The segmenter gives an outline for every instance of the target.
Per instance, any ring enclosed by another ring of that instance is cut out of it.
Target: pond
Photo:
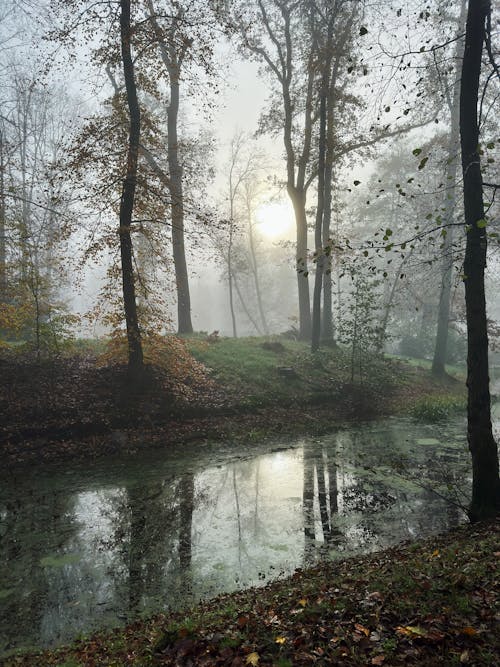
[[[333,559],[384,548],[399,541],[438,532],[464,521],[463,511],[443,497],[464,504],[470,487],[469,458],[466,448],[464,417],[457,417],[445,423],[427,425],[400,418],[339,428],[328,436],[250,446],[238,451],[228,443],[149,452],[132,461],[107,461],[74,469],[54,469],[8,476],[0,484],[0,655],[17,648],[53,646],[105,626],[113,626],[155,611],[176,608],[217,593],[263,583],[323,558]]]

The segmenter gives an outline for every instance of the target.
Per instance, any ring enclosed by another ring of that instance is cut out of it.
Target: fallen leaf
[[[303,607],[305,607],[307,604],[307,599],[303,598],[299,600],[299,604]]]
[[[282,645],[286,643],[286,637],[279,636],[275,638],[275,643],[280,644]]]
[[[381,665],[384,663],[385,659],[385,655],[381,654],[377,656],[376,655],[373,659],[372,657],[371,664],[374,665]]]
[[[251,652],[247,657],[245,663],[254,667],[257,667],[259,663],[260,659],[259,653],[255,652]]]
[[[411,637],[420,637],[425,638],[429,635],[425,629],[418,626],[398,626],[396,629],[396,633],[404,636]]]
[[[466,626],[460,630],[461,634],[468,635],[466,636],[472,637],[476,636],[478,633],[474,628],[470,626]]]
[[[365,635],[365,636],[369,636],[370,634],[370,630],[362,625],[358,623],[355,623],[355,629],[359,632]]]

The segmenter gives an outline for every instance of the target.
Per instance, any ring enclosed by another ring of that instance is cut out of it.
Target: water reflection
[[[104,466],[3,479],[0,496],[0,652],[20,646],[52,645],[97,627],[115,624],[155,610],[178,607],[198,598],[261,582],[321,559],[382,548],[405,538],[438,531],[464,520],[458,506],[446,503],[439,495],[468,493],[467,462],[463,421],[439,426],[416,425],[407,420],[392,419],[385,422],[344,429],[324,438],[304,440],[285,450],[235,461],[235,450],[145,455],[140,462]]]

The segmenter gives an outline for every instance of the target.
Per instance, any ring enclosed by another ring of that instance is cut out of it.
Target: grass
[[[348,400],[350,388],[356,387],[356,392],[370,394],[389,393],[407,385],[421,385],[424,374],[419,366],[414,367],[403,362],[378,356],[366,359],[360,376],[358,368],[353,382],[351,378],[350,353],[341,347],[326,347],[312,355],[308,344],[277,337],[267,339],[259,338],[220,339],[215,342],[200,341],[199,337],[190,339],[188,345],[193,356],[209,368],[213,379],[228,390],[231,395],[245,407],[259,407],[278,404],[285,406],[298,402],[302,404]]]
[[[465,396],[459,396],[450,394],[435,396],[426,396],[416,401],[411,410],[411,415],[416,419],[420,421],[431,422],[436,422],[447,418],[457,412],[464,412],[466,409],[466,400]]]
[[[182,613],[159,616],[79,641],[70,646],[40,653],[12,656],[5,661],[5,667],[53,666],[62,667],[116,666],[147,667],[174,665],[293,666],[333,664],[347,666],[386,665],[393,667],[412,665],[431,667],[439,665],[495,665],[500,648],[495,607],[498,603],[498,522],[461,527],[449,533],[363,557],[323,564],[294,574],[260,589],[251,589],[219,597]]]

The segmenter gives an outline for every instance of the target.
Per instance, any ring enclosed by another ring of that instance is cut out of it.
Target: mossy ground
[[[79,640],[69,647],[23,656],[13,656],[5,661],[5,667],[49,666],[68,667],[118,666],[151,667],[159,666],[224,665],[235,667],[251,665],[284,667],[314,665],[364,666],[369,665],[418,665],[429,667],[436,665],[496,665],[500,649],[500,636],[498,632],[498,523],[491,522],[461,528],[444,535],[405,545],[364,557],[329,563],[297,572],[292,576],[267,586],[222,596],[197,606],[187,612],[159,616],[119,629]]]

